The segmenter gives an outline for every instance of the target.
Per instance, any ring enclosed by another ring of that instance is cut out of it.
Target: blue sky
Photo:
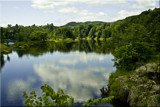
[[[121,19],[123,19],[128,16],[140,14],[143,10],[153,9],[159,6],[159,0],[0,0],[0,26],[6,26],[9,24],[16,25],[14,24],[25,25],[23,26],[36,24],[37,25],[44,25],[48,23],[52,23],[56,26],[60,26],[72,21],[80,22],[91,21],[101,21],[110,22],[115,21]]]

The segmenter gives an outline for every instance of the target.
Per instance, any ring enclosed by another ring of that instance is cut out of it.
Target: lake
[[[4,55],[1,61],[1,73],[0,71],[1,79],[1,106],[22,106],[23,104],[22,91],[31,92],[29,91],[35,90],[39,94],[41,91],[40,86],[45,83],[49,84],[53,89],[57,91],[59,87],[64,90],[64,92],[73,97],[75,101],[75,105],[81,105],[82,103],[90,98],[97,98],[102,96],[100,89],[103,87],[107,87],[109,75],[113,72],[115,72],[115,67],[113,67],[114,63],[112,60],[114,57],[110,52],[110,50],[104,45],[107,44],[102,42],[88,41],[81,41],[77,42],[71,42],[66,43],[62,42],[58,43],[52,42],[45,43],[41,43],[28,49],[19,50],[17,49],[13,49],[12,54]],[[107,103],[106,103],[108,105],[112,105]]]

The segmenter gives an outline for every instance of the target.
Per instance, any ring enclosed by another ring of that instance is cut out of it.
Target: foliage
[[[91,98],[88,100],[86,100],[88,101],[81,106],[86,107],[93,105],[99,105],[97,104],[102,103],[111,102],[114,98],[114,96],[110,96],[106,98],[99,98],[92,100]]]
[[[130,42],[133,38],[135,42],[138,38],[138,42],[140,39],[141,41],[145,39],[145,41],[152,43],[158,49],[159,42],[160,26],[160,17],[159,12],[160,14],[160,9],[158,8],[153,9],[155,10],[150,10],[142,12],[140,15],[128,17],[126,19],[117,21],[112,23],[101,22],[97,21],[93,22],[71,22],[67,24],[64,26],[54,27],[53,23],[42,26],[38,26],[34,25],[30,26],[24,26],[16,24],[15,26],[10,25],[6,28],[1,27],[2,36],[2,39],[8,39],[20,41],[33,40],[40,40],[55,39],[59,38],[63,39],[70,38],[74,39],[77,38],[93,38],[91,39],[98,38],[96,39],[103,38],[107,38],[111,37],[113,38],[113,42],[116,42],[116,44],[120,44],[119,46],[124,45],[119,41],[121,40],[125,42],[123,43],[127,43],[127,39]]]
[[[38,40],[42,41],[46,40],[47,36],[47,32],[44,30],[43,29],[41,30],[37,29],[39,30],[36,30],[30,34],[29,38],[34,41],[37,40],[38,42]]]
[[[117,61],[115,64],[117,68],[129,70],[133,69],[131,68],[134,67],[132,64],[140,60],[140,56],[141,57],[135,48],[136,47],[132,47],[134,46],[130,43],[129,45],[126,45],[116,49],[115,52],[115,57],[117,57],[113,60]]]
[[[49,85],[45,84],[44,83],[41,87],[42,92],[42,96],[38,97],[35,91],[31,91],[30,94],[30,95],[29,97],[25,91],[23,93],[23,98],[25,98],[24,104],[27,106],[39,106],[37,107],[44,106],[54,106],[58,107],[65,106],[74,106],[74,98],[66,94],[64,94],[63,90],[59,88],[57,92],[54,91]],[[111,96],[107,98],[99,98],[94,100],[90,99],[85,103],[82,105],[85,106],[96,105],[103,102],[103,103],[113,101],[111,100],[115,97],[113,96]]]
[[[26,106],[59,106],[57,107],[62,106],[73,106],[74,102],[74,99],[71,97],[65,94],[64,93],[62,89],[58,89],[58,90],[56,93],[49,85],[45,84],[41,86],[41,89],[43,93],[42,96],[38,97],[35,92],[36,91],[32,91],[31,90],[30,95],[29,97],[26,92],[23,92],[23,97],[27,99],[24,102]]]
[[[57,28],[54,32],[54,38],[59,38],[63,39],[68,38],[73,38],[73,35],[70,28],[65,26]]]
[[[3,54],[7,54],[11,52],[12,51],[11,48],[10,48],[7,46],[1,43],[0,44],[0,52]]]
[[[122,85],[121,81],[116,81],[115,83],[115,80],[119,77],[124,76],[128,77],[133,75],[132,74],[136,73],[134,71],[130,71],[126,72],[126,70],[117,69],[116,72],[112,73],[111,74],[109,77],[109,83],[108,88],[109,86],[109,91],[108,95],[113,96],[118,96],[120,88],[122,86],[121,83]]]

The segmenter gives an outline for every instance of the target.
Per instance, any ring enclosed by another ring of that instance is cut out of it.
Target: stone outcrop
[[[124,101],[128,103],[129,103],[130,106],[160,106],[160,65],[154,63],[150,63],[143,66],[139,67],[141,68],[136,69],[134,73],[130,75],[128,75],[120,76],[113,81],[117,83],[121,85],[120,86],[116,96],[115,97],[115,98],[124,102]],[[111,85],[110,83],[108,88],[110,88],[112,84]],[[111,91],[110,89],[109,91]]]

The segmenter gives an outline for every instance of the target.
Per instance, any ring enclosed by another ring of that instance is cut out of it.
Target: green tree
[[[114,62],[115,60],[115,66],[120,69],[130,70],[135,69],[132,67],[135,67],[131,64],[133,64],[138,61],[139,61],[140,57],[139,53],[137,51],[134,46],[130,43],[129,45],[121,46],[121,47],[116,49],[115,52],[115,57]]]
[[[66,26],[64,26],[57,28],[54,32],[54,37],[57,38],[65,39],[66,38],[72,38],[73,36],[71,29],[72,28],[70,28]]]
[[[26,36],[22,33],[17,33],[16,35],[16,39],[19,43],[20,42],[27,40]]]
[[[29,37],[30,39],[34,41],[39,40],[41,41],[45,41],[47,38],[47,32],[43,29],[39,29],[34,31],[29,35]]]
[[[95,26],[93,27],[92,27],[88,35],[88,37],[93,38],[91,39],[95,38],[95,34],[96,30]]]

